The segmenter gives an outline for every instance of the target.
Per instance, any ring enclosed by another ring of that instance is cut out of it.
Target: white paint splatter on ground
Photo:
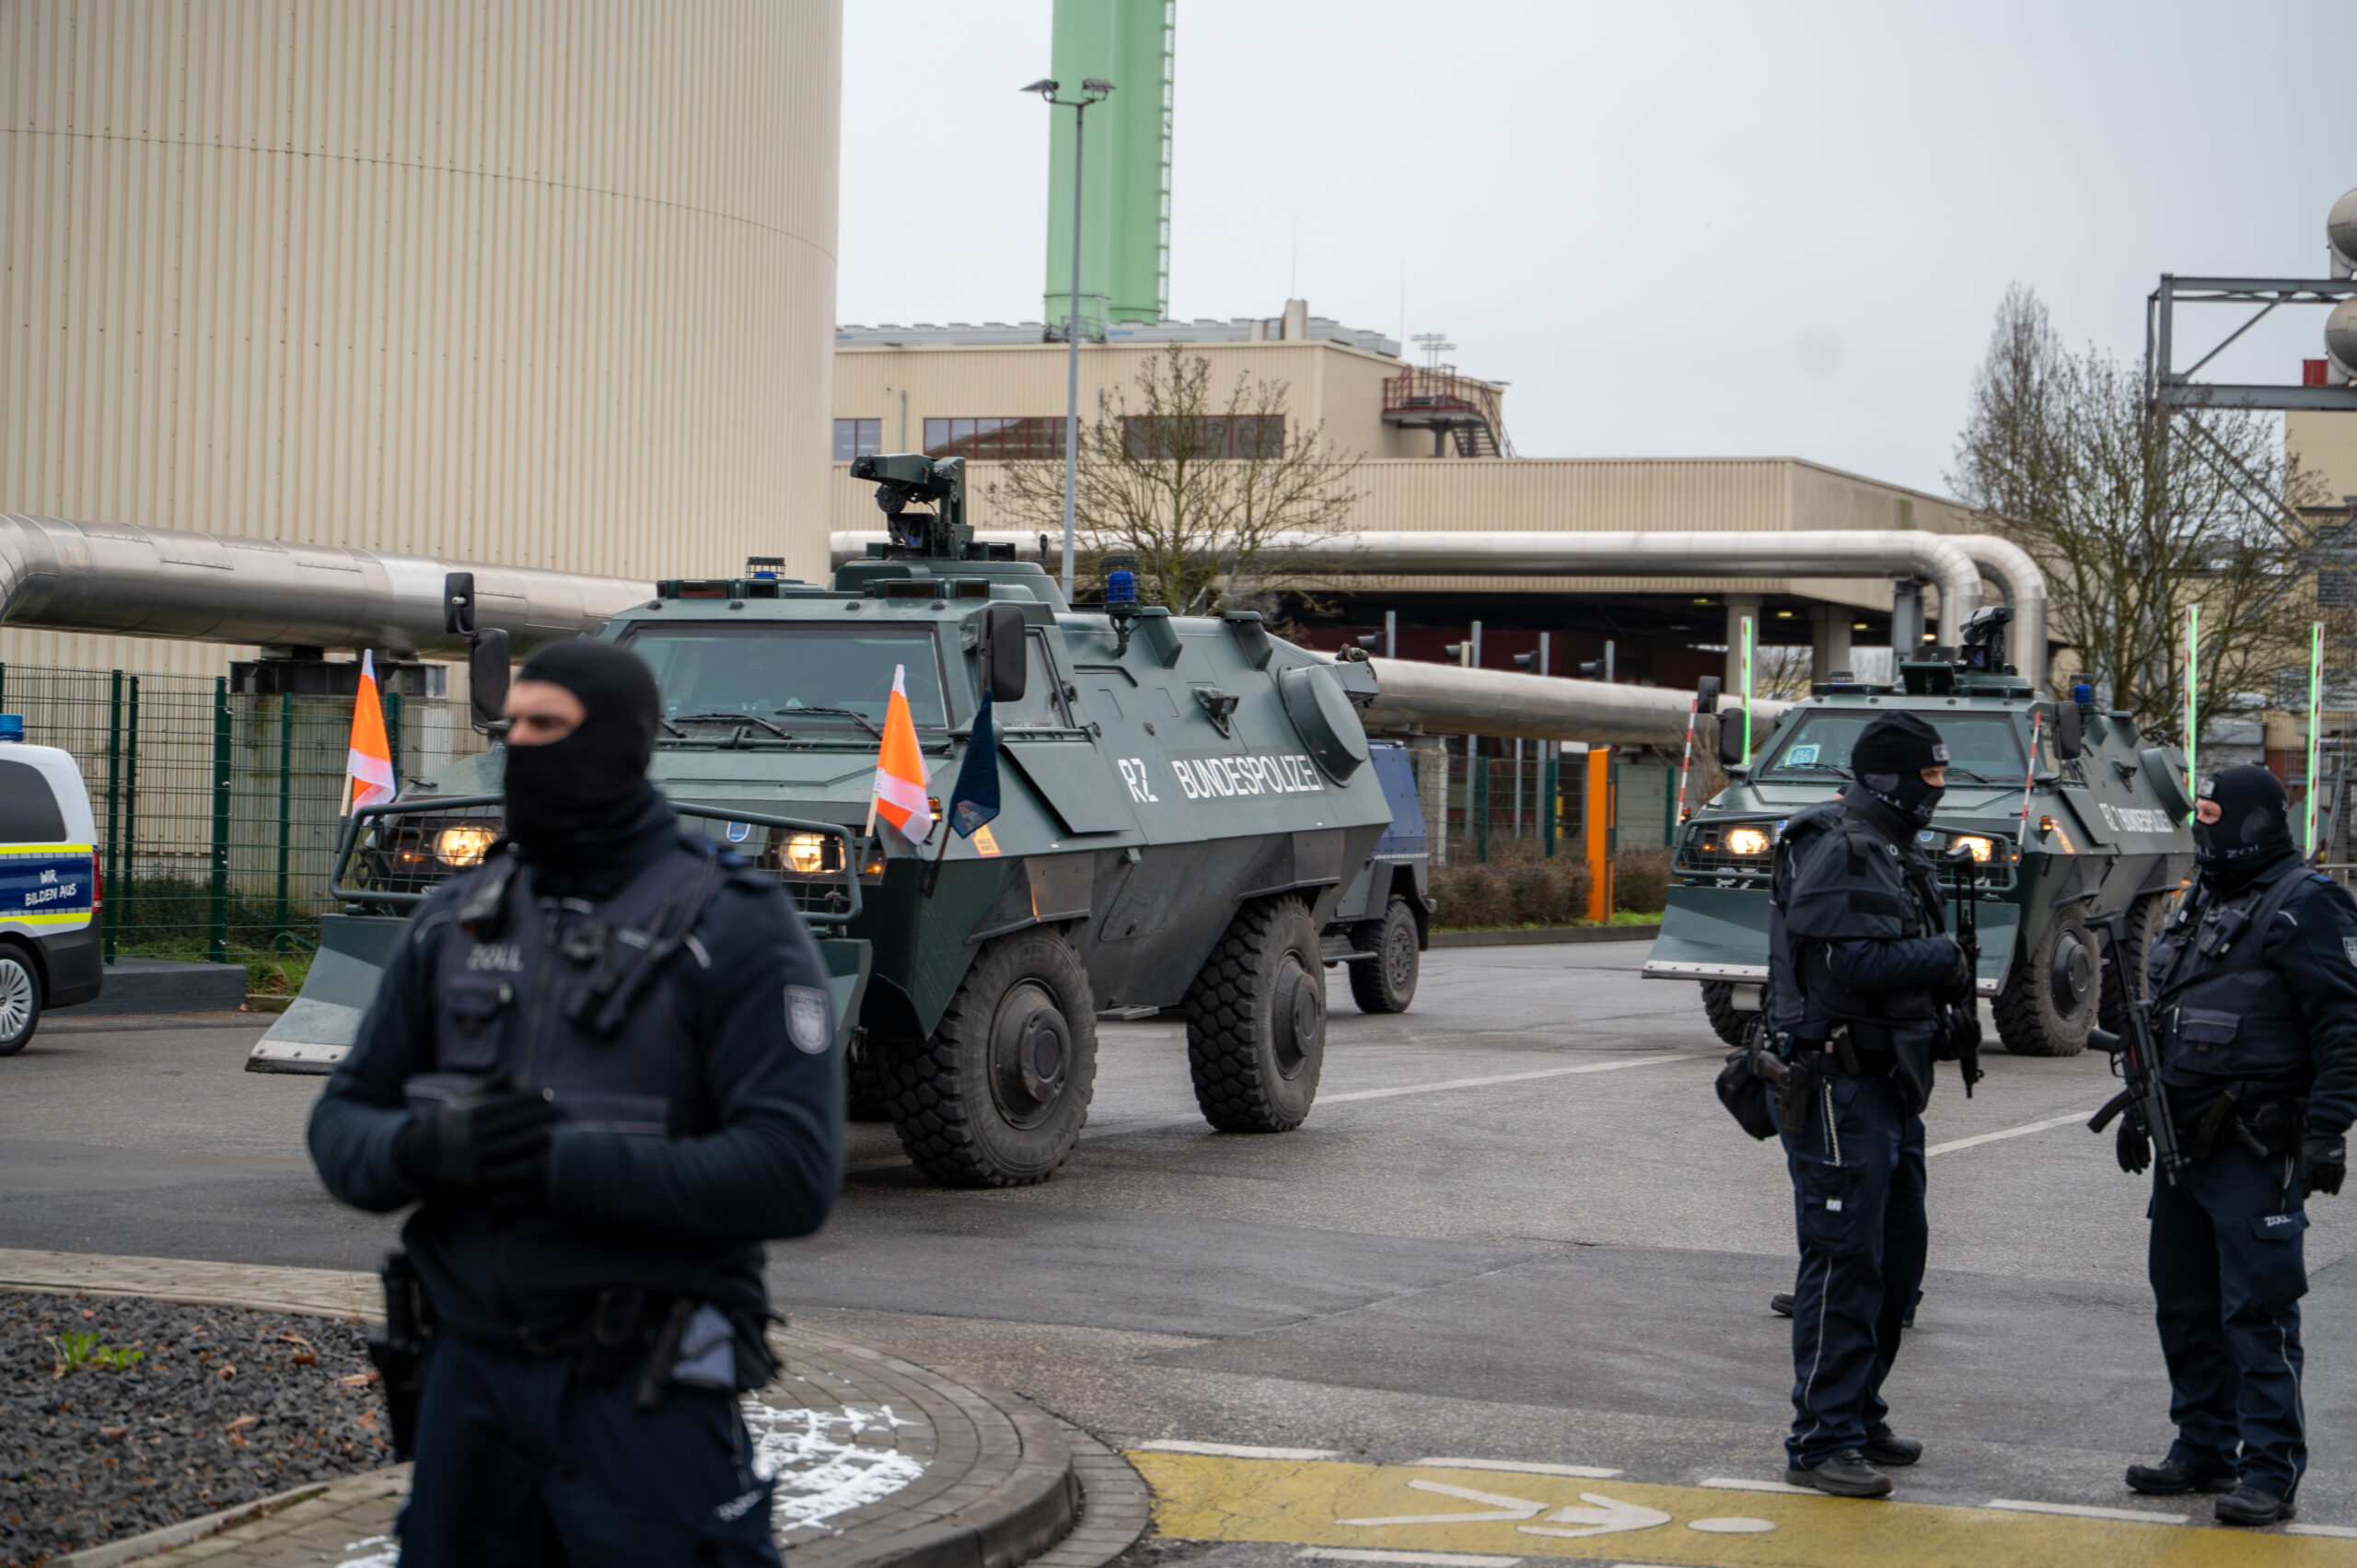
[[[772,1519],[779,1529],[817,1523],[892,1494],[924,1473],[922,1462],[894,1447],[865,1446],[859,1441],[863,1434],[923,1423],[899,1418],[889,1405],[834,1411],[772,1408],[749,1398],[744,1402],[745,1417],[754,1444],[756,1474],[778,1478]]]
[[[398,1568],[399,1546],[391,1536],[376,1536],[348,1544],[343,1549],[343,1554],[336,1568]]]

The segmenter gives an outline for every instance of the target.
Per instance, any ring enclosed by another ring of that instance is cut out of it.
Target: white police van
[[[101,897],[93,809],[79,768],[71,754],[59,749],[25,743],[22,715],[0,714],[0,1056],[15,1054],[30,1040],[44,1009],[95,1000],[103,986],[102,951],[98,916]]]

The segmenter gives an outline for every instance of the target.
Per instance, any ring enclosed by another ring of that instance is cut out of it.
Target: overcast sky
[[[1995,305],[2011,280],[2037,287],[2067,339],[2141,355],[2145,299],[2162,271],[2324,276],[2323,217],[2357,176],[2349,67],[2357,52],[2357,6],[2345,0],[2302,3],[1790,4],[1408,4],[1394,0],[1178,0],[1171,311],[1178,318],[1274,315],[1293,286],[1318,314],[1396,334],[1407,332],[1446,331],[1461,369],[1510,381],[1506,423],[1523,456],[1792,455],[1938,491]],[[1050,0],[849,0],[846,25],[839,320],[1037,320],[1044,276],[1047,109],[1016,89],[1050,71]],[[2296,382],[2300,358],[2321,355],[2322,310],[2278,311],[2204,374]],[[2240,320],[2213,307],[2180,317],[2180,338]]]

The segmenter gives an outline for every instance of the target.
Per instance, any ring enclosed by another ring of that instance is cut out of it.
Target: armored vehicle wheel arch
[[[1301,900],[1289,897],[1251,902],[1239,912],[1199,973],[1181,1005],[1187,1023],[1190,1068],[1199,1105],[1210,1124],[1223,1132],[1267,1132],[1289,1131],[1305,1120],[1316,1097],[1327,1030],[1324,971],[1318,930]]]

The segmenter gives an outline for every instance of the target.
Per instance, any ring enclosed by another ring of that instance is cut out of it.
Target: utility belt
[[[1836,1025],[1829,1038],[1823,1041],[1794,1040],[1791,1047],[1794,1060],[1814,1056],[1816,1070],[1826,1076],[1835,1072],[1849,1077],[1888,1077],[1897,1070],[1898,1055],[1889,1040],[1887,1030],[1867,1025],[1868,1033],[1862,1035],[1847,1022]]]
[[[2253,1103],[2240,1097],[2241,1086],[2231,1086],[2220,1091],[2198,1110],[2189,1110],[2181,1104],[2173,1107],[2181,1145],[2189,1159],[2202,1160],[2227,1144],[2238,1145],[2263,1162],[2299,1153],[2305,1132],[2307,1103],[2305,1097],[2277,1098]]]

